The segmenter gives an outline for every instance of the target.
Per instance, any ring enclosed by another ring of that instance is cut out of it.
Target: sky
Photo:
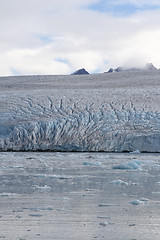
[[[160,0],[62,0],[0,0],[0,76],[15,75],[46,74],[69,74],[81,68],[85,68],[88,72],[93,73],[105,72],[111,67],[115,68],[119,66],[123,67],[133,67],[142,66],[148,63],[153,63],[155,67],[160,68]]]

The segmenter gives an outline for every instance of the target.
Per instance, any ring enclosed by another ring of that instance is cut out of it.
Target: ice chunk
[[[100,162],[92,162],[94,163],[86,161],[82,164],[85,166],[101,166],[102,163]]]
[[[135,205],[147,204],[148,203],[148,199],[143,198],[139,200],[137,199],[138,200],[133,200],[129,202],[130,204]]]
[[[99,216],[96,218],[103,219],[110,219],[110,217],[108,216]]]
[[[147,204],[149,200],[150,199],[145,198],[141,198],[140,201],[142,201]]]
[[[119,179],[118,180],[114,180],[108,183],[115,185],[119,185],[128,186],[130,184],[127,182],[123,181]]]
[[[118,204],[114,204],[106,203],[101,203],[97,205],[100,207],[106,207],[119,206]]]
[[[129,224],[130,227],[135,226],[137,225],[134,223],[131,224]]]
[[[53,207],[47,206],[45,207],[25,207],[22,209],[33,211],[42,211],[40,210],[45,211],[52,211],[53,209]]]
[[[54,200],[67,201],[70,199],[67,197],[62,197],[60,198],[56,198],[52,199]]]
[[[50,191],[51,187],[46,185],[42,186],[35,185],[34,188],[34,189],[42,192],[49,191]]]
[[[131,169],[132,170],[141,169],[141,162],[138,160],[132,160],[132,161],[124,163],[122,163],[116,166],[113,166],[113,169],[118,169],[122,170]]]
[[[88,196],[94,196],[95,194],[90,193],[86,193],[82,195],[83,197]]]
[[[135,151],[129,153],[134,154],[140,154],[140,151],[139,150],[135,150]]]
[[[42,217],[44,215],[38,214],[28,214],[29,216],[34,217]]]
[[[3,192],[5,193],[0,193],[0,196],[7,197],[11,197],[14,196],[12,197],[19,195],[15,193],[11,193]]]
[[[108,223],[106,222],[100,222],[100,225],[103,226],[107,226]]]

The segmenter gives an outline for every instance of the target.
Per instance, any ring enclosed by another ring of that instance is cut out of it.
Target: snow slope
[[[27,150],[80,151],[110,151],[117,152],[138,150],[148,152],[160,152],[160,110],[159,106],[160,102],[160,70],[150,71],[131,71],[115,73],[74,76],[75,75],[63,76],[28,76],[6,77],[0,77],[0,150],[4,151],[9,150],[13,150],[18,151],[22,150],[29,151]]]

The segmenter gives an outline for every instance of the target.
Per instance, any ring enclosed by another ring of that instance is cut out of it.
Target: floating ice
[[[142,198],[139,200],[145,202],[143,203],[148,203],[149,199],[145,198]]]
[[[73,176],[59,176],[58,178],[61,180],[73,179]]]
[[[118,180],[114,180],[108,183],[115,185],[128,186],[130,184],[127,182],[123,181],[119,179]]]
[[[82,164],[85,166],[101,166],[103,164],[100,162],[92,162],[94,163],[86,161]]]
[[[103,226],[107,226],[109,224],[106,222],[100,222],[100,225]]]
[[[152,192],[152,194],[160,195],[160,192]]]
[[[99,216],[96,218],[103,219],[110,219],[110,217],[108,216]]]
[[[140,200],[136,199],[138,200],[133,200],[129,202],[130,204],[135,205],[147,204],[149,200],[145,198],[141,198]]]
[[[44,215],[38,214],[28,214],[29,216],[34,217],[42,217]]]
[[[133,200],[129,202],[129,203],[133,205],[137,205],[144,204],[144,202],[139,200]]]
[[[137,225],[134,223],[131,224],[129,224],[130,227],[135,226]]]
[[[141,161],[137,160],[132,160],[132,161],[124,163],[122,163],[116,166],[113,166],[113,169],[127,170],[128,169],[134,170],[139,169],[140,171],[141,167]]]
[[[47,206],[45,207],[26,207],[22,208],[25,210],[38,211],[42,211],[40,210],[45,211],[52,211],[53,209],[53,207]]]
[[[87,193],[82,195],[83,197],[88,196],[94,196],[96,194]]]
[[[97,205],[100,207],[106,207],[119,206],[118,204],[114,204],[106,203],[101,203]]]
[[[50,186],[44,185],[45,186],[34,185],[33,187],[35,190],[42,191],[43,192],[48,191],[52,188]]]
[[[11,197],[9,196],[13,197],[11,196],[17,196],[19,194],[13,193],[9,193],[3,192],[5,193],[0,193],[0,196],[7,197]]]
[[[15,217],[19,219],[23,217],[19,215],[17,215],[17,216]]]
[[[129,153],[134,154],[140,154],[140,151],[139,150],[135,150],[135,151]]]
[[[34,177],[39,178],[46,178],[46,174],[36,174],[38,175],[34,175]]]
[[[55,198],[52,200],[57,200],[68,201],[70,199],[67,197],[62,197],[60,198]]]

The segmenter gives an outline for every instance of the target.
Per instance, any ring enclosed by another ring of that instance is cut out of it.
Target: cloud
[[[16,0],[12,1],[8,0],[0,0],[1,5],[0,12],[0,30],[1,34],[0,43],[0,75],[35,74],[68,74],[80,68],[84,67],[90,72],[102,72],[107,70],[108,68],[137,63],[142,64],[147,62],[151,62],[160,68],[159,44],[160,40],[160,11],[158,7],[160,4],[158,1],[126,1],[121,0],[105,1],[111,4],[116,11],[116,16],[107,11],[99,11],[98,4],[104,3],[104,1],[94,0],[83,0],[79,1],[73,0],[45,0]],[[119,14],[123,12],[119,8],[120,4],[122,6],[133,5],[136,9],[141,8],[145,5],[151,7],[143,8],[143,11],[133,11],[132,14]],[[93,10],[88,6],[98,6]]]
[[[103,0],[99,0],[101,1],[94,3],[90,5],[88,5],[88,9],[95,11],[101,12],[105,12],[113,15],[118,17],[121,16],[128,16],[133,14],[137,12],[138,11],[142,11],[155,10],[160,8],[160,3],[159,3],[155,1],[155,3],[148,1],[138,1],[132,0],[128,1],[122,0],[109,0],[107,1]]]

